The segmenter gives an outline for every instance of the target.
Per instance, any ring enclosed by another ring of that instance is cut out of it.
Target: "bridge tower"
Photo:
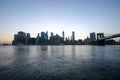
[[[97,33],[97,40],[99,40],[99,39],[104,37],[104,33]]]
[[[104,40],[99,40],[104,37],[104,33],[97,33],[97,45],[105,45],[105,40],[103,39]]]

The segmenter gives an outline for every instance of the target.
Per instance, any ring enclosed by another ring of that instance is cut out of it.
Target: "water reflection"
[[[8,66],[12,64],[13,63],[13,59],[14,55],[13,57],[14,52],[13,48],[14,50],[14,47],[4,46],[0,46],[0,67],[3,66]]]
[[[41,51],[42,49],[43,51],[48,49],[48,46],[46,46],[42,45],[41,47]]]
[[[72,49],[71,53],[72,55],[71,56],[73,61],[76,57],[75,52],[75,48],[77,48],[73,45],[72,47],[71,45],[71,51]]]
[[[48,46],[39,46],[41,47],[40,56],[41,60],[47,60],[48,50]]]
[[[118,46],[111,47],[103,46],[79,46],[73,45],[75,46],[20,46],[8,47],[6,48],[0,47],[0,80],[27,80],[25,79],[30,80],[100,80],[104,79],[105,80],[109,80],[117,78],[117,80],[119,80],[120,78],[119,76],[118,78],[120,68],[119,63],[120,65],[120,53],[119,55],[120,50]],[[7,48],[8,50],[8,51],[6,50]],[[114,50],[114,55],[113,53]],[[4,67],[3,65],[4,62]]]
[[[29,59],[30,47],[28,46],[15,46],[14,49],[14,56],[13,60],[14,58],[14,63],[12,64],[19,65],[26,64],[27,63]]]
[[[64,51],[65,53],[64,48],[64,44],[62,47],[61,53],[62,51],[62,53],[61,57],[65,57],[65,55]]]

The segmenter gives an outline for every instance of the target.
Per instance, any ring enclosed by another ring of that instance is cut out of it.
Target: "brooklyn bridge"
[[[104,36],[104,33],[97,33],[97,40],[91,42],[92,44],[97,45],[105,45],[105,41],[108,39],[120,37],[120,33],[107,36]]]

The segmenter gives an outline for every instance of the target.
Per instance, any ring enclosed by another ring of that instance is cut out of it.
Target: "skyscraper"
[[[30,33],[27,33],[27,35],[25,39],[25,44],[27,44],[27,46],[30,42]]]
[[[51,33],[50,40],[50,44],[54,43],[53,42],[53,37],[54,35],[52,31]]]
[[[18,34],[18,44],[25,44],[25,33],[21,31],[19,31]]]
[[[73,30],[72,32],[72,44],[74,44],[75,40],[75,34]]]
[[[18,39],[18,35],[16,33],[14,36],[14,41],[17,41]]]
[[[40,44],[40,41],[39,32],[37,38],[36,36],[35,44],[38,45]]]
[[[93,33],[90,33],[90,41],[95,41],[96,39],[96,37],[95,32],[91,32]]]
[[[45,32],[41,32],[41,44],[44,45],[45,45],[45,43],[46,33]]]
[[[18,35],[16,33],[14,36],[14,40],[12,41],[12,45],[17,45],[18,41]]]
[[[46,40],[48,40],[48,31],[46,31]]]
[[[51,33],[51,37],[55,36],[54,35],[52,31]]]
[[[64,30],[62,33],[63,43],[64,41]]]

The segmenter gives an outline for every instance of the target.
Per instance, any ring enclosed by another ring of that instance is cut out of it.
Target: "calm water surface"
[[[120,80],[120,46],[115,45],[113,46],[0,46],[0,80]]]

